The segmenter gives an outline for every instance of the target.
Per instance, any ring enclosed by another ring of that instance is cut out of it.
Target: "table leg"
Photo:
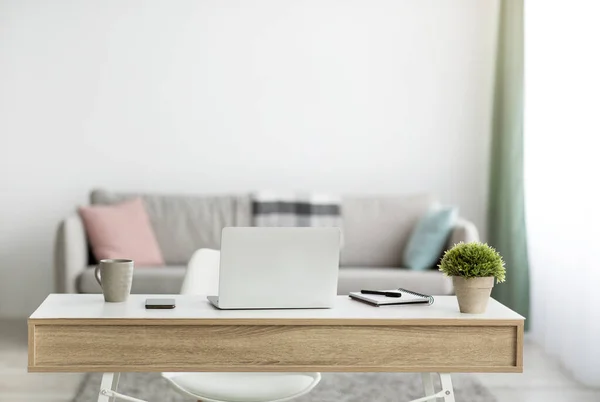
[[[444,402],[455,402],[454,392],[450,374],[448,373],[440,373],[440,378],[442,389],[444,393]]]
[[[425,394],[425,396],[433,396],[435,393],[433,381],[433,377],[434,373],[421,373],[421,376]],[[435,402],[436,399],[431,400]]]
[[[102,379],[99,392],[98,402],[115,402],[119,401],[142,402],[147,402],[147,401],[121,394],[116,391],[119,381],[120,373],[104,373]]]
[[[111,390],[117,391],[120,378],[120,373],[114,373],[113,378]],[[111,401],[112,402],[116,402],[117,400],[116,396],[115,398],[114,396]]]
[[[105,393],[106,390],[115,391],[117,390],[120,374],[118,373],[103,373],[98,400],[98,402],[115,402],[116,400],[114,396],[110,396]]]
[[[421,398],[416,399],[410,402],[434,402],[438,400],[438,398],[443,400],[443,402],[455,402],[454,393],[450,374],[446,373],[439,373],[442,389],[438,392],[436,394],[433,383],[433,375],[436,373],[421,373],[423,385],[426,396]]]

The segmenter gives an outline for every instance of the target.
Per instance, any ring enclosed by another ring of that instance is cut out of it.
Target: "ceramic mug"
[[[108,302],[123,302],[127,300],[131,290],[134,265],[134,261],[127,259],[104,259],[99,262],[95,269],[95,277],[102,289],[105,301]]]

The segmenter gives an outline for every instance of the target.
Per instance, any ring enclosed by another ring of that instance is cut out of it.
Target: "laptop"
[[[309,308],[332,308],[337,294],[340,247],[340,229],[332,227],[227,227],[222,230],[219,276],[219,296],[208,296],[208,300],[218,309],[276,309]]]

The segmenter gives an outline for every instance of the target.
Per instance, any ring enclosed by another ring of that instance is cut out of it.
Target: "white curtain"
[[[600,8],[599,2],[584,0],[558,1],[526,1],[525,19],[525,185],[529,248],[531,267],[532,336],[551,354],[557,356],[576,379],[587,385],[600,387]]]

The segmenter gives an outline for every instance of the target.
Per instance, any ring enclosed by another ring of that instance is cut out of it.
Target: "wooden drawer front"
[[[517,339],[520,326],[307,326],[233,325],[217,326],[187,325],[60,325],[46,324],[31,326],[30,339],[34,345],[29,364],[30,371],[315,371],[434,371],[444,372],[477,371],[522,372],[522,364],[519,357]]]

